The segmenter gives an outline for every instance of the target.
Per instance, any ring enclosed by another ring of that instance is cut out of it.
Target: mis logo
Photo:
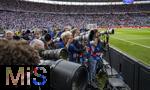
[[[36,71],[41,70],[44,72],[42,73],[47,73],[46,69],[43,67],[37,67],[35,68],[34,69],[33,74],[37,77],[41,78],[42,80],[42,82],[37,82],[37,79],[35,78],[33,78],[33,83],[36,85],[45,85],[45,84],[47,81],[46,76],[43,75],[38,73],[38,72]]]
[[[49,72],[46,71],[49,71],[49,67],[43,66],[16,66],[14,67],[6,67],[6,85],[20,85],[18,86],[23,85],[32,85],[39,86],[43,86],[47,83],[49,76]]]

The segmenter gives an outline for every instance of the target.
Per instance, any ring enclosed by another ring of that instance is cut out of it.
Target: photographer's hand
[[[73,39],[69,39],[66,45],[66,48],[68,48],[71,43],[72,43]]]

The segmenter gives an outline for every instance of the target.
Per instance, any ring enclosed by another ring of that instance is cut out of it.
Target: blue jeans
[[[96,67],[97,61],[95,60],[91,60],[89,63],[89,81],[91,81],[95,79],[96,77]]]

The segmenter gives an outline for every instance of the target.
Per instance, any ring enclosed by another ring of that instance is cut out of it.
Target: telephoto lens
[[[100,32],[99,35],[112,34],[116,33],[115,32],[115,30],[113,29],[108,30],[103,32]]]
[[[53,59],[54,60],[63,59],[67,60],[68,56],[68,51],[66,49],[62,48],[60,49],[48,50],[44,50],[39,52],[41,57],[44,59],[48,60],[52,60]]]
[[[71,62],[61,59],[60,59],[56,61],[48,60],[42,60],[40,64],[41,65],[49,65],[50,67],[50,84],[51,90],[85,90],[85,89],[87,85],[88,80],[88,76],[87,76],[88,74],[87,69],[86,67],[76,63]]]
[[[91,41],[94,39],[95,35],[95,34],[94,30],[90,30],[90,31],[82,33],[78,36],[73,39],[80,41],[84,40]]]

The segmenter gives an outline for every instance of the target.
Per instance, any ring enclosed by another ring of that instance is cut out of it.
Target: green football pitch
[[[128,55],[133,58],[134,58],[140,62],[144,63],[146,65],[150,66],[150,28],[147,28],[143,29],[145,28],[140,29],[134,28],[136,29],[131,28],[133,29],[125,28],[115,29],[115,33],[114,35],[110,35],[110,43],[111,47],[112,47]]]

